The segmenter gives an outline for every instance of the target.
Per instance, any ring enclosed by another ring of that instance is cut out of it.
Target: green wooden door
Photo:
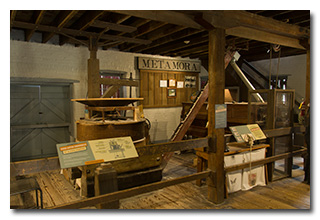
[[[70,126],[70,89],[69,85],[33,85],[11,84],[10,91],[10,147],[11,161],[17,161],[41,158],[49,157],[57,155],[56,146],[57,143],[64,143],[70,141],[70,134],[69,130]]]

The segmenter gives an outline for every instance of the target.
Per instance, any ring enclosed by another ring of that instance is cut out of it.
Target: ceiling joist
[[[247,61],[263,58],[271,43],[282,45],[283,54],[288,56],[301,54],[305,53],[310,44],[310,10],[262,10],[240,11],[194,10],[179,10],[175,11],[165,10],[107,10],[83,10],[77,11],[55,10],[42,11],[38,10],[11,10],[10,15],[11,40],[21,40],[21,34],[24,33],[24,41],[30,41],[48,43],[53,43],[50,39],[55,35],[59,35],[59,44],[87,45],[90,38],[95,40],[98,46],[105,50],[110,48],[128,52],[196,58],[207,60],[208,51],[208,36],[208,31],[218,27],[226,30],[226,44],[242,51],[242,56],[247,56]],[[39,35],[33,36],[35,32],[42,34],[42,39]]]
[[[62,11],[60,16],[59,14],[56,19],[53,21],[52,26],[54,26],[58,28],[61,28],[65,26],[72,18],[78,11],[74,11],[75,10],[71,11]],[[54,33],[44,33],[43,36],[43,40],[42,38],[43,43],[45,43],[49,41],[54,35]],[[38,25],[37,23],[36,25]]]
[[[189,28],[202,29],[201,25],[194,21],[193,17],[189,16],[185,14],[173,11],[157,10],[112,10],[112,12],[129,15],[141,18],[158,21],[169,23],[182,26],[189,27]]]
[[[310,38],[310,33],[309,29],[300,27],[296,25],[293,25],[255,14],[243,11],[232,11],[226,10],[228,11],[203,11],[203,19],[215,27],[227,29],[241,26],[246,27],[253,29],[262,31],[267,33],[271,33],[283,36],[294,38]]]
[[[46,32],[50,32],[54,35],[55,34],[62,34],[74,36],[80,36],[90,38],[90,37],[94,38],[98,38],[99,37],[102,39],[114,41],[118,41],[135,43],[140,44],[150,44],[151,42],[152,41],[142,39],[134,38],[130,38],[121,36],[117,36],[104,34],[101,36],[99,36],[99,33],[88,32],[86,31],[82,31],[66,28],[61,28],[44,25],[37,25],[29,23],[23,22],[14,21],[12,24],[13,27],[20,28],[33,29]]]

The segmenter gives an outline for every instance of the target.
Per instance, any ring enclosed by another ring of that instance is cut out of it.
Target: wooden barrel
[[[147,143],[148,136],[146,120],[142,119],[138,121],[128,119],[124,121],[116,120],[118,121],[110,121],[106,120],[105,122],[100,121],[86,120],[80,120],[76,122],[77,126],[77,141],[84,141],[100,139],[113,138],[118,137],[131,136],[131,137],[136,148],[138,148],[146,145]],[[137,158],[134,158],[116,161],[111,161],[111,163],[118,174],[123,173],[142,170],[153,167],[158,167],[161,163],[162,159],[161,155],[149,155],[147,156],[141,156]]]
[[[114,121],[110,120],[103,121],[84,120],[80,120],[76,122],[77,126],[77,141],[84,141],[100,139],[120,137],[131,136],[133,141],[140,140],[146,137],[146,122],[144,118],[138,121],[134,121],[128,119],[123,121],[121,120]]]

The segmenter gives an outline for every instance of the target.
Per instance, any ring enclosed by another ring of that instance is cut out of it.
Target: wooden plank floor
[[[293,172],[294,177],[275,181],[263,187],[259,186],[247,191],[241,191],[229,194],[227,199],[221,204],[217,205],[207,200],[207,187],[205,184],[201,187],[195,186],[195,181],[181,184],[169,187],[156,191],[121,200],[120,201],[120,209],[310,209],[310,185],[303,183],[304,173],[302,169]],[[44,172],[33,175],[37,178],[39,184],[42,189],[43,193],[44,208],[69,202],[81,199],[79,190],[75,190],[71,184],[57,171]],[[193,161],[196,156],[192,153],[184,153],[180,155],[174,155],[163,172],[163,180],[167,179],[174,178],[190,174],[196,171]],[[26,202],[26,197],[24,197],[24,202],[30,205],[30,201]],[[29,198],[34,199],[34,196],[29,196]],[[301,161],[298,159],[299,165],[301,165]]]
[[[294,171],[293,174],[294,178],[287,178],[270,183],[266,186],[258,186],[248,191],[240,191],[229,194],[227,199],[221,204],[217,205],[207,200],[207,186],[205,185],[199,187],[195,185],[195,181],[169,187],[153,192],[121,200],[121,208],[124,209],[310,209],[310,185],[303,183],[304,173],[302,169],[298,171]],[[192,154],[188,153],[187,154],[175,155],[170,161],[164,171],[163,178],[164,179],[174,178],[196,172],[193,163],[193,159],[196,157]],[[297,160],[300,166],[302,161]]]

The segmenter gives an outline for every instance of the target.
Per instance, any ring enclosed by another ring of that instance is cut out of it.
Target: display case
[[[295,94],[294,90],[287,90],[276,89],[272,90],[259,90],[249,91],[248,102],[248,117],[253,123],[257,123],[264,130],[278,129],[285,128],[293,127],[294,122],[293,118],[294,112],[294,106]],[[270,143],[271,149],[268,153],[269,156],[273,156],[293,151],[292,150],[292,135],[285,135],[278,137],[270,138]],[[269,180],[275,179],[279,177],[287,176],[291,176],[292,168],[292,158],[287,159],[283,159],[282,161],[277,161],[274,163],[269,165],[268,169],[271,169]],[[263,99],[258,100],[257,95]]]

